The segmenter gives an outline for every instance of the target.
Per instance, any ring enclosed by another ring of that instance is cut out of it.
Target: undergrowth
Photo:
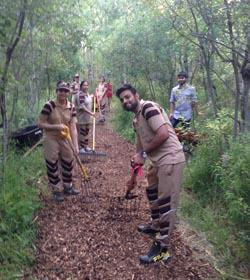
[[[194,155],[188,164],[185,173],[184,185],[188,196],[183,196],[182,207],[182,212],[184,217],[201,231],[205,232],[209,241],[213,243],[217,256],[217,269],[221,273],[222,279],[245,279],[249,268],[248,265],[250,261],[249,254],[250,228],[250,209],[249,205],[250,197],[250,191],[249,187],[250,183],[250,145],[250,134],[241,135],[237,140],[233,139],[230,122],[225,112],[221,112],[218,118],[214,120],[210,120],[201,128],[202,142],[196,149]]]
[[[40,208],[39,195],[39,190],[37,186],[38,177],[40,177],[42,173],[41,169],[42,165],[41,158],[41,154],[39,150],[37,150],[28,157],[24,159],[21,154],[11,152],[5,166],[5,172],[0,192],[0,279],[14,279],[22,276],[23,270],[26,266],[32,265],[34,261],[34,252],[35,248],[33,243],[37,233],[35,223],[33,220],[35,213]]]
[[[125,112],[122,107],[119,100],[117,98],[113,101],[113,104],[115,112],[111,121],[116,131],[125,139],[131,143],[134,143],[135,138],[135,134],[133,129],[132,126],[132,122],[134,114],[130,112]]]
[[[184,183],[185,187],[182,196],[181,209],[182,217],[188,221],[192,226],[205,233],[208,240],[214,245],[216,260],[214,264],[222,279],[246,279],[250,261],[249,255],[250,233],[250,210],[249,206],[250,196],[250,191],[249,187],[250,183],[250,135],[240,136],[236,141],[232,137],[232,125],[230,114],[225,111],[221,111],[217,119],[207,119],[205,123],[197,127],[199,133],[202,139],[200,144],[195,149],[194,154],[189,161],[185,170]],[[132,115],[128,114],[116,103],[114,125],[118,133],[130,142],[134,139],[134,133],[132,127]]]

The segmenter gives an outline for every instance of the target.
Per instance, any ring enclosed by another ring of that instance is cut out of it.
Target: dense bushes
[[[249,254],[247,249],[250,239],[250,187],[249,189],[250,183],[250,135],[246,135],[237,142],[230,140],[230,148],[224,153],[224,161],[221,166],[218,166],[216,170],[220,175],[220,185],[225,203],[226,217],[228,218],[228,222],[236,238],[240,243],[239,254],[243,253],[250,261]]]
[[[36,230],[35,225],[33,222],[34,214],[39,206],[37,182],[38,176],[42,175],[38,173],[41,168],[41,156],[38,152],[31,154],[28,159],[24,159],[19,155],[11,154],[5,167],[5,174],[0,192],[0,279],[13,279],[21,273],[23,267],[32,263],[33,261],[33,255],[32,242],[36,235]]]
[[[208,231],[210,239],[217,245],[216,247],[227,251],[227,258],[231,258],[231,263],[237,264],[240,261],[246,262],[250,260],[247,248],[249,242],[250,220],[250,209],[249,205],[250,197],[250,191],[249,187],[250,183],[250,135],[245,135],[236,140],[231,137],[230,124],[227,114],[222,113],[217,120],[210,121],[205,127],[204,139],[202,144],[196,149],[195,154],[188,165],[186,171],[185,186],[192,194],[195,200],[191,203],[184,202],[184,207],[187,215],[193,215],[196,219],[195,223],[203,230]],[[195,213],[189,207],[195,207],[200,209]],[[197,219],[204,222],[197,221]]]

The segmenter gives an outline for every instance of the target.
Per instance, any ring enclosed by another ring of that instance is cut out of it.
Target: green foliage
[[[213,245],[214,249],[212,253],[212,259],[210,260],[216,268],[220,274],[220,279],[245,279],[244,275],[246,272],[246,268],[247,264],[245,255],[239,259],[239,251],[243,250],[239,243],[237,243],[232,235],[231,228],[226,225],[228,224],[224,222],[227,218],[224,212],[222,214],[220,207],[215,208],[209,204],[205,207],[196,197],[183,191],[181,198],[181,213],[188,222],[190,224],[206,235],[206,239]],[[238,263],[240,261],[242,261],[242,271],[239,270]],[[224,275],[230,275],[230,277],[224,277]],[[238,250],[237,254],[234,253],[235,250]],[[245,260],[245,262],[241,260]]]
[[[187,189],[192,191],[194,199],[191,203],[187,200],[184,204],[184,211],[185,215],[189,216],[201,230],[207,232],[209,239],[215,244],[218,251],[224,255],[224,260],[231,265],[235,265],[240,261],[245,264],[250,261],[247,247],[249,243],[250,235],[250,209],[249,205],[250,197],[250,191],[249,187],[250,181],[250,160],[250,149],[249,145],[250,141],[250,135],[245,135],[237,140],[233,140],[231,136],[230,118],[228,112],[222,111],[219,115],[218,119],[211,121],[204,126],[205,133],[203,135],[205,138],[202,143],[196,150],[194,156],[188,164],[185,175],[186,179],[185,183]]]
[[[197,147],[194,152],[196,156],[192,159],[192,163],[187,170],[187,186],[191,185],[194,192],[206,203],[208,198],[207,195],[211,194],[216,193],[216,200],[221,192],[220,183],[220,174],[217,167],[220,166],[221,158],[225,151],[228,147],[228,138],[231,132],[231,121],[228,115],[227,111],[223,110],[218,114],[218,118],[213,120],[209,119],[202,125],[204,126],[198,128],[200,134],[202,138],[202,144]],[[210,198],[213,199],[213,196]]]
[[[1,189],[0,200],[0,279],[13,279],[14,275],[21,272],[24,266],[31,265],[34,259],[33,245],[33,241],[36,236],[36,228],[33,222],[34,215],[40,206],[38,195],[39,191],[36,185],[38,178],[42,174],[37,170],[41,170],[41,156],[39,152],[35,152],[24,160],[21,155],[16,155],[12,152],[10,155],[6,165],[6,172],[3,181],[3,188]]]
[[[116,130],[121,136],[127,140],[132,143],[134,143],[135,137],[135,133],[133,129],[132,124],[133,114],[129,112],[124,111],[120,104],[117,102],[119,102],[117,99],[115,102],[114,100],[115,111],[114,116],[116,116],[112,118],[112,122]]]
[[[237,142],[230,140],[230,147],[224,155],[223,161],[223,165],[217,168],[217,171],[220,172],[221,182],[220,181],[224,193],[225,201],[229,222],[232,226],[233,231],[235,235],[239,241],[245,243],[246,246],[250,240],[250,208],[249,204],[250,198],[250,191],[249,187],[250,183],[250,172],[249,174],[250,166],[250,145],[249,147],[250,139],[250,135],[245,135]]]

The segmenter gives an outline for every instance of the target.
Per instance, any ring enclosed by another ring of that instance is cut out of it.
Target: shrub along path
[[[151,240],[138,233],[136,228],[140,222],[149,220],[149,211],[143,188],[137,189],[137,193],[142,197],[141,206],[137,217],[129,218],[122,214],[119,219],[112,219],[108,211],[110,197],[123,195],[125,191],[125,184],[129,177],[129,157],[133,154],[134,148],[106,126],[99,126],[97,128],[97,149],[108,153],[106,160],[86,164],[91,171],[95,195],[90,201],[86,201],[83,194],[76,197],[68,197],[64,202],[57,204],[49,197],[44,197],[44,207],[38,214],[39,237],[36,244],[37,249],[36,264],[31,274],[38,279],[81,279],[114,279],[119,280],[148,279],[152,280],[171,279],[179,280],[198,279],[218,279],[213,269],[206,259],[205,249],[191,249],[188,243],[188,234],[179,226],[172,239],[171,248],[173,256],[172,261],[167,265],[160,263],[148,266],[139,265],[138,256],[147,252],[151,244]]]

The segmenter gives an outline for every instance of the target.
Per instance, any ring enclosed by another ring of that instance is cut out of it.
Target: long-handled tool
[[[71,139],[70,134],[68,127],[65,127],[65,129],[61,131],[61,135],[65,141],[67,141],[68,144],[72,150],[77,163],[79,166],[81,171],[82,177],[87,188],[89,187],[91,186],[91,181],[87,170],[83,165],[78,155],[75,150]],[[86,195],[89,195],[88,191],[86,188]]]
[[[109,201],[109,206],[108,210],[110,218],[112,219],[116,219],[121,218],[123,215],[127,218],[137,217],[140,207],[141,197],[133,193],[132,190],[137,184],[136,176],[142,176],[142,166],[140,165],[135,165],[131,163],[132,170],[131,171],[131,178],[129,182],[128,184],[127,182],[127,190],[124,196],[111,197]]]
[[[117,219],[121,218],[130,220],[133,217],[137,217],[139,213],[141,198],[140,196],[135,195],[132,197],[128,198],[124,196],[120,196],[110,197],[108,207],[108,214],[109,218],[113,219]]]
[[[24,158],[28,156],[31,152],[43,142],[43,138],[42,138],[36,143],[27,151],[25,153],[23,156]]]
[[[96,98],[94,95],[94,99],[93,103],[94,101],[93,107],[94,111],[93,124],[93,134],[92,138],[93,136],[92,143],[92,147],[93,151],[95,151],[95,147],[96,141],[95,142],[96,130],[95,132],[96,128],[96,115],[95,117],[96,111]]]
[[[93,124],[92,144],[92,150],[87,152],[87,151],[80,153],[80,157],[83,162],[85,158],[86,159],[88,160],[92,157],[96,158],[101,157],[106,157],[107,155],[106,153],[97,151],[95,150],[96,142],[96,115],[95,117],[96,111],[96,98],[94,95],[94,102],[93,107],[94,111]]]

